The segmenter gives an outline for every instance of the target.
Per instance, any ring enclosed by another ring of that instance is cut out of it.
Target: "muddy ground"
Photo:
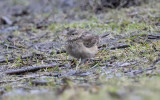
[[[42,100],[46,99],[51,100],[55,99],[70,100],[80,100],[97,99],[104,100],[109,99],[120,100],[118,99],[127,100],[159,100],[160,88],[159,81],[160,83],[160,0],[154,0],[143,1],[137,0],[103,0],[99,1],[93,0],[84,0],[80,1],[74,0],[0,0],[0,99],[5,100]],[[85,30],[103,36],[100,43],[98,54],[86,64],[82,64],[76,67],[77,60],[66,54],[64,46],[65,39],[64,35],[66,34],[68,28],[76,28]]]

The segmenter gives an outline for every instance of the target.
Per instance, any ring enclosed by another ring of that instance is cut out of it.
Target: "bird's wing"
[[[87,35],[82,38],[82,39],[84,46],[90,48],[94,46],[94,45],[98,45],[99,41],[99,36],[91,34],[92,35]]]

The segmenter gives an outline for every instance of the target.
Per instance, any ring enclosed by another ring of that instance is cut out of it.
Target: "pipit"
[[[72,56],[78,59],[82,59],[82,60],[94,57],[95,55],[98,51],[99,36],[91,33],[91,32],[86,31],[79,29],[71,29],[73,30],[69,30],[67,34],[66,49],[67,53]]]

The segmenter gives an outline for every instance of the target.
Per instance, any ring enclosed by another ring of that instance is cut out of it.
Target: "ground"
[[[103,11],[97,11],[94,9],[88,8],[84,10],[79,7],[75,6],[73,2],[65,2],[65,0],[45,0],[47,1],[39,0],[8,0],[4,1],[0,1],[0,80],[0,99],[5,100],[42,100],[46,99],[51,100],[55,99],[62,100],[88,100],[90,99],[95,100],[99,99],[118,100],[120,99],[125,100],[159,100],[160,88],[159,81],[160,83],[160,4],[159,0],[154,0],[147,2],[125,8],[119,8],[115,9],[107,8]],[[65,39],[64,35],[66,34],[68,28],[77,28],[86,30],[103,37],[100,42],[98,55],[85,64],[80,64],[77,68],[74,64],[78,62],[73,58],[66,54],[64,46]]]

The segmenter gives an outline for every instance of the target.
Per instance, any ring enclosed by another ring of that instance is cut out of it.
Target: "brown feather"
[[[92,34],[92,35],[87,36],[83,37],[83,41],[84,47],[85,45],[88,49],[89,48],[95,45],[98,45],[99,41],[99,36],[95,35]]]

